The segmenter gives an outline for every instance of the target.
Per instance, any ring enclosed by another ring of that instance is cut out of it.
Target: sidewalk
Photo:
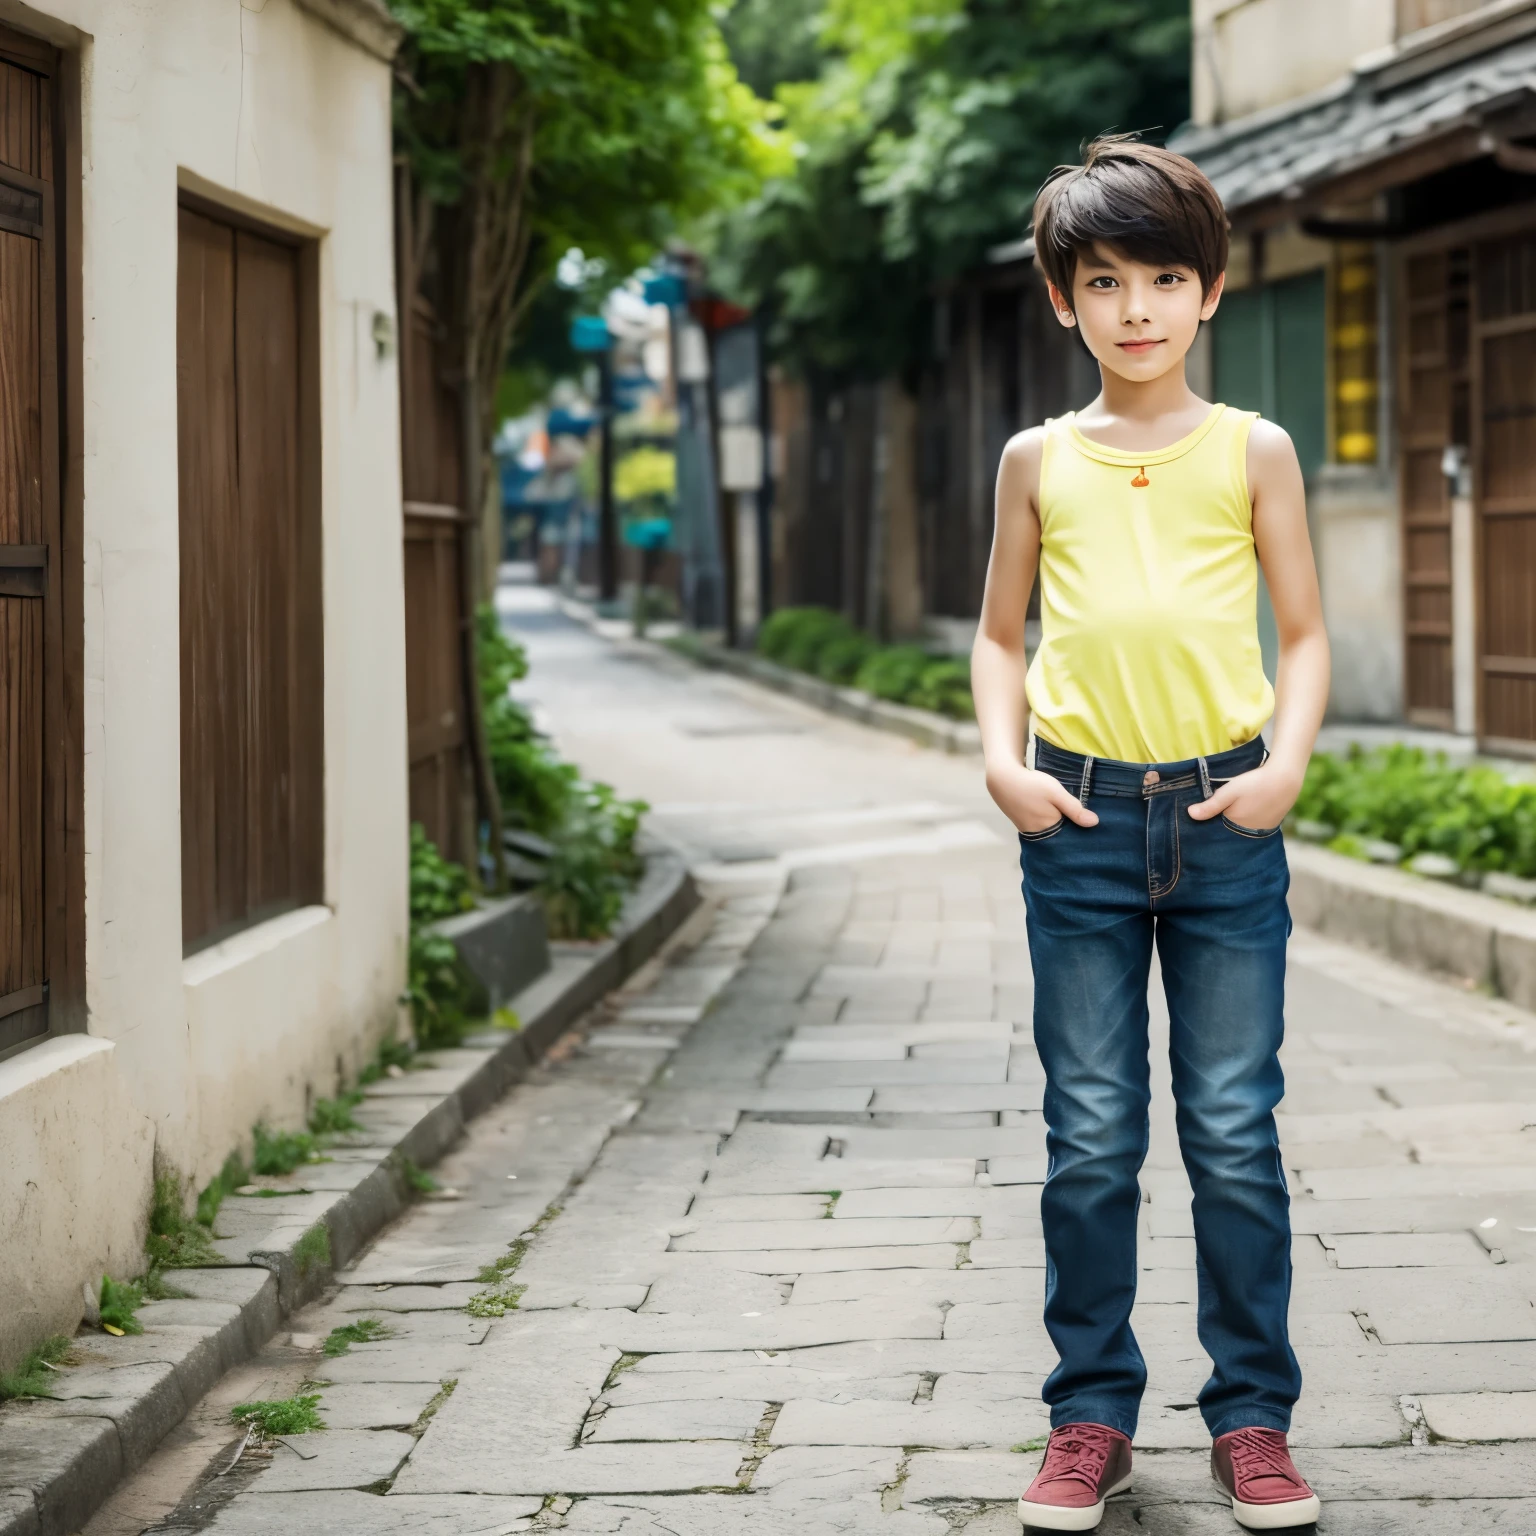
[[[642,662],[549,615],[527,630],[539,689],[564,748],[592,772],[654,800],[653,822],[707,877],[707,901],[666,957],[584,1021],[537,1073],[479,1121],[437,1174],[458,1197],[416,1207],[221,1400],[284,1395],[315,1379],[328,1429],[244,1460],[223,1481],[175,1480],[162,1462],[157,1531],[243,1536],[321,1528],[332,1536],[567,1531],[579,1536],[1009,1536],[1047,1424],[1038,1389],[1054,1358],[1041,1327],[1041,1074],[1029,1035],[1031,989],[1012,853],[967,766],[664,662]],[[1525,1014],[1301,932],[1293,948],[1282,1138],[1295,1196],[1294,1334],[1308,1383],[1293,1442],[1324,1500],[1323,1533],[1536,1531],[1536,1401],[1536,1080]],[[1145,1172],[1137,1330],[1151,1368],[1133,1493],[1114,1503],[1101,1529],[1112,1536],[1195,1536],[1238,1529],[1210,1482],[1195,1395],[1208,1367],[1195,1337],[1193,1243],[1161,1041],[1154,1051],[1153,1144]],[[327,1360],[317,1345],[339,1321],[386,1320],[395,1336]],[[151,1477],[90,1525],[87,1536],[128,1536],[150,1505]],[[200,1465],[218,1470],[238,1441],[212,1417]]]

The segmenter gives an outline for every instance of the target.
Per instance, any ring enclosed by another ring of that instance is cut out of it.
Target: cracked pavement
[[[1029,1031],[1031,988],[1012,839],[983,797],[978,766],[842,723],[653,651],[602,640],[556,614],[541,593],[503,589],[503,604],[531,649],[530,690],[569,757],[654,806],[649,825],[697,868],[708,899],[664,953],[597,1009],[433,1171],[444,1192],[415,1206],[91,1522],[89,1536],[145,1531],[251,1536],[310,1528],[335,1536],[566,1531],[573,1536],[935,1536],[1018,1532],[1014,1508],[1048,1424],[1038,1391],[1055,1358],[1043,1330],[1041,1074]],[[1536,1054],[1536,1022],[1507,1006],[1298,932],[1292,945],[1282,1137],[1295,1200],[1293,1333],[1307,1382],[1292,1436],[1300,1465],[1324,1498],[1323,1533],[1536,1531]],[[1136,1328],[1150,1365],[1133,1492],[1112,1502],[1101,1531],[1194,1534],[1238,1529],[1210,1481],[1195,1395],[1209,1367],[1194,1335],[1194,1245],[1163,1060],[1155,1047],[1152,1148],[1145,1168]],[[211,1479],[239,1444],[225,1417],[229,1402],[288,1393],[314,1380],[328,1429],[244,1458],[226,1480]],[[393,1336],[326,1359],[317,1346],[332,1327],[364,1316],[385,1321]],[[1154,984],[1154,1039],[1167,1022]]]

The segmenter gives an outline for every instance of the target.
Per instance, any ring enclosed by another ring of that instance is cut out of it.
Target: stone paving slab
[[[420,1462],[415,1457],[397,1480],[396,1489],[405,1493],[470,1492],[486,1494],[542,1494],[687,1493],[698,1489],[736,1487],[743,1448],[727,1441],[667,1444],[604,1444],[551,1452],[527,1460],[499,1443],[493,1456],[473,1451],[445,1453]]]
[[[1456,1394],[1426,1394],[1417,1398],[1430,1432],[1444,1440],[1497,1442],[1536,1439],[1536,1391],[1516,1392],[1490,1392]]]
[[[263,1494],[363,1488],[390,1479],[415,1446],[413,1437],[391,1430],[375,1431],[332,1429],[291,1438],[303,1452],[280,1441],[269,1468],[263,1474],[257,1487]]]
[[[327,1429],[407,1429],[414,1424],[441,1389],[438,1382],[404,1383],[369,1383],[329,1385],[321,1390],[319,1410]]]
[[[252,1493],[241,1495],[219,1512],[207,1529],[214,1536],[278,1536],[303,1529],[324,1532],[326,1536],[505,1536],[524,1529],[543,1504],[541,1499],[442,1495],[428,1497],[372,1494],[348,1491],[299,1493]]]
[[[927,1217],[708,1223],[673,1237],[671,1251],[720,1252],[752,1250],[889,1247],[929,1243],[955,1244],[969,1242],[978,1235],[977,1223],[972,1217]]]

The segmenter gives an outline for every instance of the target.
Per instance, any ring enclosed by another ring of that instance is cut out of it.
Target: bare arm
[[[1302,473],[1289,437],[1275,423],[1255,421],[1248,444],[1248,475],[1253,507],[1253,535],[1277,622],[1280,651],[1276,682],[1276,708],[1270,758],[1262,768],[1238,777],[1189,812],[1199,820],[1225,813],[1241,826],[1269,828],[1282,822],[1296,800],[1327,704],[1330,675],[1330,656],[1307,521]]]
[[[1036,504],[1043,432],[1034,428],[1012,439],[1004,451],[997,480],[995,527],[981,614],[971,660],[972,691],[982,740],[988,792],[1020,831],[1042,831],[1064,816],[1089,827],[1099,820],[1053,777],[1024,767],[1027,716],[1025,696],[1025,616],[1039,561],[1041,533]]]

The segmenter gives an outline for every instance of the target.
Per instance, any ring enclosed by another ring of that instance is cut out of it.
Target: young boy
[[[1045,1324],[1061,1359],[1043,1387],[1053,1427],[1042,1468],[1019,1504],[1027,1528],[1093,1530],[1109,1495],[1131,1486],[1131,1445],[1147,1371],[1129,1323],[1136,1286],[1138,1174],[1149,1139],[1148,978],[1155,943],[1171,1020],[1171,1065],[1181,1151],[1194,1193],[1199,1336],[1215,1367],[1198,1400],[1213,1441],[1212,1470],[1245,1528],[1278,1529],[1314,1523],[1320,1504],[1292,1463],[1285,1439],[1301,1379],[1286,1327],[1291,1276],[1288,1195],[1272,1112],[1280,1099],[1288,874],[1280,826],[1298,793],[1327,699],[1329,664],[1297,456],[1280,427],[1196,396],[1185,381],[1185,354],[1219,303],[1228,248],[1225,214],[1210,182],[1183,157],[1124,138],[1102,138],[1045,184],[1035,203],[1035,247],[1059,321],[1077,329],[1101,367],[1102,393],[1084,410],[1015,436],[999,468],[995,535],[971,673],[990,793],[1018,829],[1035,993],[1034,1034],[1046,1075],[1048,1171],[1040,1206],[1047,1253]],[[1276,688],[1264,676],[1256,624],[1257,558],[1268,583],[1281,640]],[[1024,617],[1037,570],[1041,579],[1042,641],[1026,672]],[[1036,740],[1032,767],[1025,762],[1026,725]],[[1270,750],[1259,732],[1274,713]]]

